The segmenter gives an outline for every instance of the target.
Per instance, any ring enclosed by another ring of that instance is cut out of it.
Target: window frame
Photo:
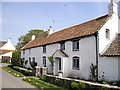
[[[46,45],[44,45],[43,48],[43,53],[46,53]]]
[[[29,48],[29,54],[31,54],[31,48]]]
[[[23,50],[23,55],[25,55],[25,50]]]
[[[60,45],[60,50],[65,50],[65,42],[61,42]]]
[[[76,56],[72,58],[72,69],[76,70],[80,70],[80,58]]]
[[[74,40],[73,42],[73,46],[72,49],[73,47],[73,51],[79,51],[79,40]]]
[[[61,59],[60,57],[58,61],[59,63],[59,68],[57,69],[62,70],[62,64]]]
[[[105,38],[109,40],[110,38],[110,29],[106,29],[105,32]]]
[[[46,58],[47,57],[43,56],[43,66],[46,67]]]

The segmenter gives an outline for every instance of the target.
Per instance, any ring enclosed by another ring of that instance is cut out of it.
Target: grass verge
[[[2,68],[2,69],[8,72],[16,77],[24,77],[24,75],[22,73],[18,72],[7,66],[3,67]]]
[[[37,88],[43,89],[46,90],[46,89],[53,90],[57,89],[62,90],[67,90],[65,89],[52,84],[48,83],[47,83],[36,78],[23,78],[23,80],[29,83]]]

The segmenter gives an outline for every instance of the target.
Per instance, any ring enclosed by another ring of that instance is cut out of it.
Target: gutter
[[[99,41],[98,43],[99,39],[98,32],[96,32],[95,35],[96,49],[96,67],[97,65],[96,72],[96,81],[98,81],[98,61],[99,57],[98,59],[99,55],[99,51],[98,53],[99,47]]]

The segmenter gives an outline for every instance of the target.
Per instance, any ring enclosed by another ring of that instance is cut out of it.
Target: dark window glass
[[[46,53],[46,46],[43,46],[43,53]]]
[[[23,56],[25,54],[25,50],[23,50]]]
[[[29,50],[29,54],[31,54],[31,47]]]
[[[73,51],[79,51],[79,40],[75,41],[73,41]]]
[[[29,56],[29,62],[31,62],[31,58]]]
[[[43,64],[45,68],[46,66],[46,57],[43,57]]]
[[[73,69],[78,70],[79,70],[79,57],[73,57]]]
[[[110,30],[108,29],[106,29],[106,38],[109,39],[110,39]]]
[[[59,58],[59,70],[61,70],[61,58]]]
[[[35,57],[33,57],[33,62],[35,62]]]
[[[62,42],[60,45],[60,49],[63,50],[65,50],[65,42]]]

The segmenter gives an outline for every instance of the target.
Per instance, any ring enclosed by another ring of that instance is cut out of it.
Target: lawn
[[[50,89],[48,90],[52,89],[51,90],[57,89],[61,90],[65,90],[65,89],[52,84],[42,81],[37,78],[23,78],[23,80],[29,83],[37,88],[44,89]]]
[[[16,77],[24,77],[24,75],[23,74],[19,72],[14,70],[11,68],[7,66],[3,67],[2,68],[2,69],[10,73]]]

